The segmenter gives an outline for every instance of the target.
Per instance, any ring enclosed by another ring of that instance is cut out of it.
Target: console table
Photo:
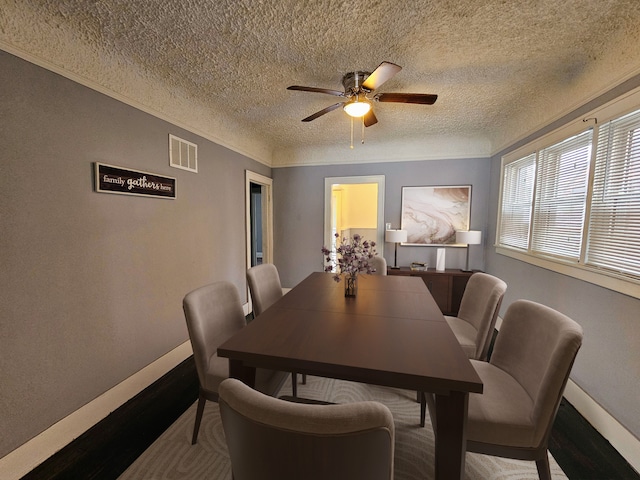
[[[462,297],[468,281],[473,272],[465,272],[459,269],[447,269],[441,272],[434,269],[428,269],[423,271],[417,270],[413,270],[409,267],[401,267],[398,269],[387,267],[387,275],[416,276],[420,276],[431,293],[442,313],[446,315],[457,316]]]

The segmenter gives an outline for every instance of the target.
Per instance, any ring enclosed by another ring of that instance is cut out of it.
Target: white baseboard
[[[95,399],[61,420],[40,434],[0,459],[0,478],[7,480],[18,480],[67,445],[72,441],[182,362],[192,354],[191,343],[187,341]]]
[[[565,397],[588,422],[609,441],[614,448],[618,451],[637,472],[640,472],[640,440],[632,434],[576,384],[569,378],[564,394]]]

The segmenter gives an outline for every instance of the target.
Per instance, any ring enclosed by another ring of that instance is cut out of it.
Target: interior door
[[[264,186],[256,183],[250,182],[249,186],[250,190],[250,206],[251,224],[250,232],[251,240],[250,253],[251,257],[249,266],[259,265],[263,263],[264,256],[263,233],[263,194]]]
[[[246,175],[246,231],[247,269],[256,265],[273,262],[273,232],[272,195],[272,179],[247,170]]]

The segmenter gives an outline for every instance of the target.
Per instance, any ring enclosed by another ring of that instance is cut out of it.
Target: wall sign
[[[176,179],[172,177],[159,176],[159,175],[108,165],[96,162],[95,165],[95,187],[97,192],[158,197],[176,199]]]

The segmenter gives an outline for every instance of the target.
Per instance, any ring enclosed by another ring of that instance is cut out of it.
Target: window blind
[[[588,185],[588,178],[593,130],[590,129],[556,144],[543,149],[539,152],[536,173],[536,183],[532,227],[531,250],[535,253],[554,256],[567,260],[578,262],[580,258]]]
[[[640,277],[640,110],[603,124],[599,130],[588,236],[586,264],[601,268],[613,270],[624,275]]]
[[[534,181],[536,153],[534,153],[505,165],[503,178],[501,216],[499,239],[499,244],[525,250],[528,249]]]

